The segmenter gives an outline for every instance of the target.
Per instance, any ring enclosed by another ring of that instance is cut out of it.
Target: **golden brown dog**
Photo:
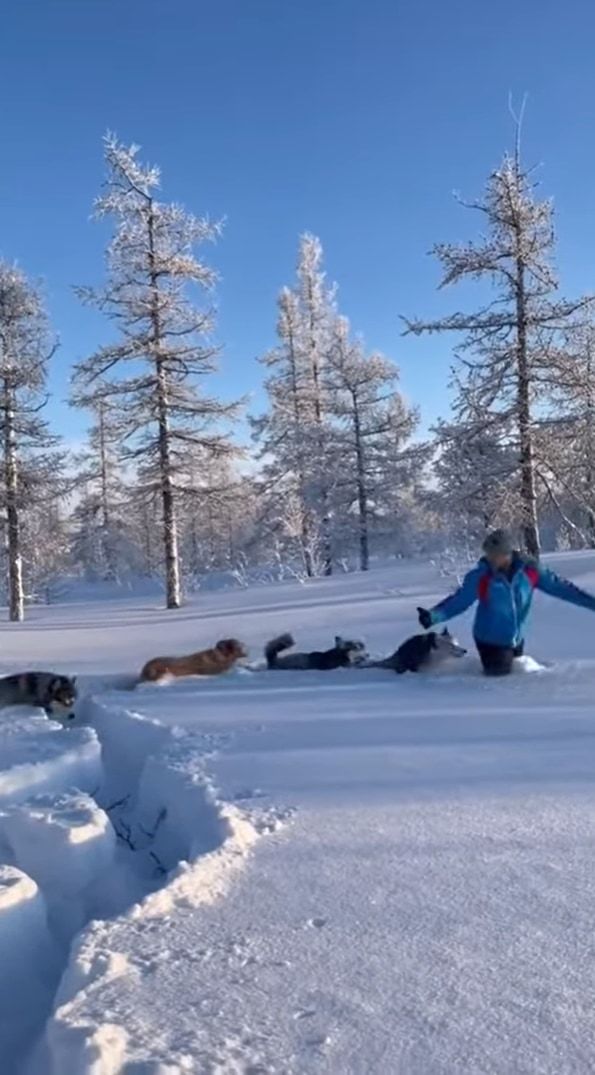
[[[140,681],[156,682],[172,677],[180,677],[196,675],[205,676],[219,675],[226,672],[233,667],[236,662],[247,655],[247,649],[242,643],[235,639],[225,639],[216,643],[213,648],[201,651],[181,657],[174,657],[166,656],[153,658],[145,664],[140,675]]]

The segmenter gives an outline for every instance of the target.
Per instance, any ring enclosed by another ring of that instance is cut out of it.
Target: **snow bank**
[[[225,824],[220,816],[214,794],[204,769],[204,751],[196,747],[192,735],[186,734],[174,740],[169,748],[147,758],[139,782],[137,797],[137,811],[139,822],[145,832],[153,834],[155,853],[172,867],[180,861],[190,861],[220,846],[228,835]]]
[[[0,1054],[5,1072],[15,1070],[5,1066],[20,1060],[20,1047],[36,1024],[38,1012],[47,1008],[51,995],[54,954],[47,923],[45,901],[35,881],[18,868],[0,864]]]
[[[82,1027],[67,1019],[71,998],[86,994],[92,983],[135,973],[124,956],[97,948],[97,931],[104,923],[83,931],[69,959],[71,939],[94,917],[100,920],[116,915],[153,919],[168,914],[176,905],[212,901],[222,894],[256,837],[256,832],[235,808],[218,803],[205,768],[205,739],[123,708],[120,693],[115,698],[82,697],[77,726],[65,728],[33,711],[5,711],[0,719],[0,856],[13,865],[0,866],[0,1014],[11,1013],[10,1031],[0,1035],[3,1059],[17,1071],[48,1015],[51,995],[56,990],[59,971],[63,981],[54,1001],[59,1006],[44,1042],[33,1050],[45,1072],[49,1063],[57,1075],[120,1071],[126,1048],[126,1029],[103,1018],[99,1026]]]
[[[0,986],[3,1002],[16,977],[31,975],[35,967],[36,957],[40,948],[49,941],[44,900],[35,881],[20,869],[9,865],[0,865]]]
[[[37,883],[45,895],[54,936],[65,943],[87,922],[94,894],[89,888],[98,882],[103,883],[106,875],[115,869],[116,837],[107,815],[90,796],[76,790],[57,795],[38,796],[8,810],[0,820],[0,834],[10,848],[15,860]]]
[[[147,759],[151,754],[158,754],[172,735],[172,731],[158,721],[140,715],[121,704],[121,696],[108,694],[103,699],[99,696],[91,696],[84,700],[82,705],[83,719],[88,723],[101,742],[102,770],[101,797],[104,802],[109,803],[131,793],[137,786]]]
[[[58,792],[72,785],[91,793],[101,783],[101,747],[96,733],[90,728],[64,727],[58,723],[38,715],[16,716],[14,711],[3,711],[0,720],[0,807],[22,801],[35,793]]]
[[[178,909],[213,903],[225,894],[259,834],[238,808],[218,802],[205,767],[207,754],[202,735],[162,724],[123,707],[109,696],[89,698],[84,707],[83,718],[92,722],[101,739],[104,779],[97,796],[104,803],[117,796],[110,810],[116,832],[123,828],[129,845],[149,855],[160,871],[162,887],[131,907],[118,921],[142,924],[166,918]],[[128,1035],[124,1024],[114,1021],[93,1022],[78,1018],[79,1007],[99,989],[120,978],[129,983],[135,974],[135,964],[109,946],[110,926],[96,921],[80,934],[72,950],[55,1001],[55,1012],[46,1029],[47,1054],[53,1075],[116,1075],[124,1070]],[[150,1062],[140,1070],[162,1074],[180,1068]]]

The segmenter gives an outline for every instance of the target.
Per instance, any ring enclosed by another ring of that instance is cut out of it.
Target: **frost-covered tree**
[[[506,424],[499,413],[493,415],[485,410],[484,396],[474,397],[465,378],[461,379],[455,370],[453,377],[455,392],[450,420],[440,420],[433,430],[435,459],[433,469],[436,482],[430,496],[449,527],[464,526],[467,536],[476,543],[488,529],[501,525],[516,529],[520,518],[520,495],[518,465],[518,455],[511,443],[514,437],[511,433],[512,419]]]
[[[492,436],[483,426],[476,430],[470,422],[462,426],[441,421],[435,429],[437,457],[434,465],[437,487],[433,495],[434,502],[440,507],[442,516],[453,524],[463,525],[467,534],[477,541],[486,531],[499,525],[506,525],[515,529],[519,515],[519,492],[516,478],[517,460],[507,445],[501,443],[497,433]]]
[[[49,477],[55,492],[59,470],[57,458],[48,454],[56,442],[41,414],[47,400],[46,385],[49,361],[56,347],[40,293],[16,266],[0,261],[0,498],[5,515],[9,613],[10,619],[18,621],[24,618],[23,556],[22,545],[22,519],[25,508],[33,502],[40,503],[47,495],[46,481]]]
[[[522,532],[526,549],[534,556],[540,552],[535,444],[540,415],[538,408],[549,388],[553,356],[557,353],[561,335],[573,316],[589,300],[567,301],[559,296],[557,279],[552,263],[555,244],[552,202],[538,199],[531,173],[522,166],[518,146],[514,155],[505,157],[500,167],[489,177],[484,198],[467,206],[481,213],[486,231],[477,241],[461,244],[439,244],[433,249],[443,269],[441,287],[468,281],[480,281],[493,289],[493,296],[475,313],[458,312],[435,321],[407,320],[407,329],[415,334],[453,332],[459,337],[457,352],[462,364],[460,397],[463,404],[466,392],[474,405],[481,400],[487,430],[501,429],[508,432],[508,445],[516,454],[519,483]]]
[[[277,328],[279,344],[261,360],[270,372],[265,384],[270,406],[267,413],[253,422],[254,433],[264,462],[265,489],[277,505],[276,514],[279,519],[287,514],[283,505],[292,504],[292,532],[298,519],[298,534],[294,534],[307,575],[317,574],[319,560],[325,574],[331,574],[333,565],[331,522],[332,489],[334,480],[330,466],[331,439],[328,364],[335,316],[334,289],[327,287],[322,266],[322,249],[319,239],[306,234],[300,241],[296,283],[293,289],[283,288],[278,301],[279,314]]]
[[[184,562],[187,575],[196,586],[208,571],[232,571],[242,551],[244,538],[244,519],[249,510],[248,499],[249,483],[244,482],[230,458],[214,458],[202,452],[190,454],[187,463],[187,471],[181,499],[180,521],[181,545],[184,550]]]
[[[21,535],[22,539],[24,583],[27,599],[48,604],[60,599],[63,593],[64,580],[71,566],[71,538],[70,523],[63,494],[60,490],[66,488],[66,479],[61,480],[57,489],[60,495],[51,495],[56,487],[50,478],[43,502],[33,502],[22,514]]]
[[[408,406],[398,390],[398,368],[380,354],[366,355],[361,341],[352,339],[348,320],[340,316],[335,322],[327,374],[333,412],[338,424],[332,441],[335,458],[334,468],[339,477],[338,488],[349,513],[356,511],[360,569],[368,571],[370,555],[370,522],[382,512],[386,512],[388,503],[393,501],[404,484],[411,486],[411,469],[419,459],[419,448],[412,450],[409,441],[419,420],[416,411]]]
[[[88,401],[84,396],[75,398],[75,403],[91,412],[92,421],[87,436],[87,444],[76,460],[78,466],[77,483],[81,491],[80,499],[74,510],[75,530],[73,537],[74,557],[87,576],[107,580],[117,580],[123,572],[130,568],[129,558],[125,554],[125,548],[129,546],[127,514],[127,492],[122,474],[120,444],[128,426],[122,415],[113,408],[109,391],[103,394],[100,385]]]
[[[125,456],[135,465],[151,474],[161,506],[167,608],[179,607],[181,599],[177,512],[177,476],[189,449],[199,446],[217,455],[231,452],[230,442],[219,423],[235,414],[237,407],[200,392],[198,385],[215,367],[216,350],[210,342],[213,320],[212,308],[196,304],[190,292],[210,293],[215,281],[215,272],[194,253],[198,246],[217,237],[219,229],[207,219],[194,217],[179,206],[158,201],[159,169],[139,163],[137,146],[126,147],[109,134],[104,141],[108,175],[104,189],[96,203],[96,216],[114,221],[114,235],[108,249],[108,278],[104,289],[80,288],[80,297],[104,311],[117,328],[119,337],[76,366],[75,389],[97,402],[102,399],[116,400],[128,423],[124,434]]]
[[[566,336],[563,346],[558,349],[552,369],[551,385],[554,407],[542,424],[536,450],[538,474],[549,498],[567,528],[582,534],[584,542],[595,549],[595,324],[589,319],[581,319]],[[563,503],[567,505],[567,511],[562,508]]]

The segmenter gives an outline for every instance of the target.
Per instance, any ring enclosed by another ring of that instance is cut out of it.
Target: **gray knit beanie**
[[[506,529],[496,529],[488,534],[485,539],[482,546],[483,552],[487,555],[496,555],[509,556],[513,554],[514,550],[514,544],[512,536]]]

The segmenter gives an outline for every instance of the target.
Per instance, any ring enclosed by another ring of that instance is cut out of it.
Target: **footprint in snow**
[[[314,1017],[316,1014],[316,1009],[311,1008],[307,1009],[299,1009],[293,1013],[294,1020],[301,1020]]]
[[[307,920],[306,927],[320,929],[324,927],[327,923],[327,919],[322,917],[316,917]]]

